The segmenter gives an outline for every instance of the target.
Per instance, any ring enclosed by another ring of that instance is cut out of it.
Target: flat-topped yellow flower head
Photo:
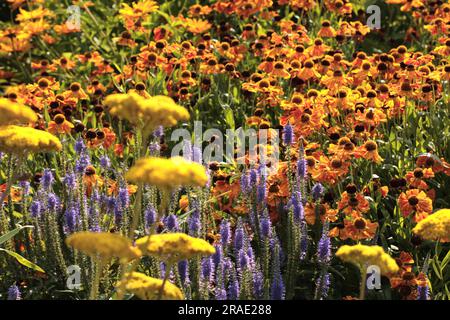
[[[18,103],[13,102],[8,99],[4,98],[0,98],[0,126],[9,125],[28,124],[28,123],[37,121],[37,116],[35,112],[30,108]]]
[[[418,235],[424,239],[429,240],[438,240],[441,242],[450,242],[450,209],[441,209],[422,220],[414,227],[413,232]]]
[[[145,119],[149,119],[146,121],[151,128],[155,128],[160,125],[164,127],[171,127],[176,125],[180,121],[187,121],[190,117],[189,112],[185,108],[178,105],[174,102],[174,100],[166,96],[154,96],[147,100],[146,98],[143,111]]]
[[[138,272],[126,273],[123,280],[118,282],[117,287],[121,289],[124,289],[129,292],[134,294],[141,299],[146,300],[153,300],[158,298],[160,294],[162,300],[184,300],[184,296],[180,289],[175,285],[166,280],[164,287],[161,293],[161,290],[163,284],[163,280],[155,278],[150,277]]]
[[[109,111],[112,115],[116,116],[121,119],[126,120],[133,124],[138,124],[143,117],[143,106],[145,99],[136,93],[131,93],[127,94],[113,94],[106,97],[103,103],[110,108]]]
[[[169,233],[165,234],[160,234],[148,236],[141,238],[136,241],[136,246],[145,254],[157,257],[161,260],[168,263],[172,263],[198,256],[207,256],[215,253],[215,248],[205,240],[189,236],[183,233]]]
[[[47,132],[29,127],[23,127],[12,125],[0,127],[0,151],[3,152],[17,154],[35,153],[57,151],[62,150],[62,145],[58,138]]]
[[[360,267],[365,266],[375,265],[379,267],[382,274],[386,275],[398,272],[398,266],[396,262],[389,254],[385,253],[382,247],[378,246],[370,246],[358,244],[353,246],[345,245],[340,247],[336,253],[336,256],[343,260],[343,261],[352,263]]]
[[[130,240],[118,234],[102,232],[90,232],[87,231],[83,232],[78,232],[71,235],[66,239],[66,244],[92,257],[107,261],[108,260],[115,257],[119,258],[121,262],[125,263],[140,257],[141,253],[139,249],[132,246]]]
[[[105,98],[104,104],[110,108],[109,111],[112,115],[117,116],[118,118],[126,120],[133,124],[143,126],[144,134],[150,134],[157,126],[170,127],[176,125],[178,121],[185,121],[189,119],[189,113],[185,108],[178,105],[174,102],[174,100],[166,96],[155,96],[147,99],[134,92],[131,92],[126,94],[112,94]]]
[[[207,182],[207,177],[205,168],[201,165],[194,162],[188,161],[181,157],[174,157],[169,159],[152,157],[139,159],[133,167],[127,172],[126,177],[127,180],[134,183],[142,183],[154,185],[166,190],[170,190],[178,186],[205,186]]]

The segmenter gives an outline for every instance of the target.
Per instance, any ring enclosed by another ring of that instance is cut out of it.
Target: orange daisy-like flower
[[[338,204],[338,209],[342,211],[347,214],[352,214],[353,212],[364,213],[369,211],[370,207],[368,200],[361,194],[360,193],[350,194],[346,191],[342,192],[342,197]]]
[[[22,193],[21,189],[15,187],[11,187],[10,191],[10,195],[4,197],[4,203],[7,203],[9,200],[9,196],[11,197],[11,201],[14,202],[18,202],[22,200]],[[3,197],[3,193],[5,193],[7,189],[7,185],[6,183],[0,185],[0,198]]]
[[[319,161],[311,171],[311,173],[313,180],[324,183],[334,184],[344,177],[348,173],[348,169],[350,165],[350,163],[336,157],[330,159],[323,155],[319,157]]]
[[[310,225],[315,225],[317,216],[319,218],[322,224],[326,221],[333,222],[337,220],[338,216],[338,210],[330,208],[329,204],[316,204],[308,202],[304,209],[304,213],[306,222]]]
[[[286,79],[290,78],[290,75],[288,71],[287,71],[284,63],[280,61],[279,61],[275,63],[274,64],[272,72],[271,70],[271,75],[275,77],[278,77]]]
[[[187,28],[188,31],[193,33],[196,34],[200,34],[204,33],[209,30],[212,26],[208,21],[199,19],[194,19],[186,18],[185,20],[185,24]]]
[[[99,176],[96,173],[96,169],[92,166],[88,166],[85,170],[84,176],[83,177],[83,181],[86,191],[86,195],[89,196],[91,195],[94,188],[103,186],[103,179]]]
[[[378,164],[382,162],[384,160],[379,156],[378,152],[378,148],[377,145],[375,141],[370,140],[365,142],[362,146],[358,148],[358,150],[357,154],[361,157],[367,160],[370,160]]]
[[[54,117],[53,121],[50,121],[49,124],[47,131],[52,134],[67,134],[71,132],[72,128],[74,128],[74,126],[71,122],[67,121],[64,115],[62,114],[58,114]]]
[[[108,187],[107,192],[109,196],[113,195],[116,196],[118,195],[120,186],[118,182],[114,180],[110,179],[108,179],[107,182]],[[132,184],[127,184],[127,190],[129,195],[135,194],[137,190],[137,186]]]
[[[352,212],[351,216],[346,218],[344,221],[344,228],[339,234],[339,238],[343,240],[349,239],[356,240],[372,239],[373,238],[378,227],[378,223],[371,221],[360,216],[360,214],[356,212]],[[335,232],[331,232],[331,235],[335,236]]]
[[[433,209],[432,205],[432,201],[427,195],[424,191],[417,189],[411,189],[401,193],[398,199],[398,203],[400,207],[401,214],[405,217],[407,217],[414,213],[414,221],[418,222],[427,216],[431,213]]]
[[[331,28],[331,24],[330,21],[326,20],[322,22],[321,27],[317,35],[320,37],[326,38],[327,37],[332,38],[336,36],[336,32],[332,26]]]
[[[411,171],[406,174],[405,177],[406,180],[410,186],[418,189],[427,190],[428,188],[428,184],[423,180],[434,177],[434,173],[432,169],[430,168],[417,168],[413,170],[415,171]]]

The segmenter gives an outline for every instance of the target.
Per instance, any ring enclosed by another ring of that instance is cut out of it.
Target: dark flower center
[[[419,202],[418,198],[414,196],[413,196],[408,199],[408,203],[412,206],[416,206]]]

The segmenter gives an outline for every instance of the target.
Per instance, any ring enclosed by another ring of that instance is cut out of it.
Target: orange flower
[[[363,213],[368,212],[370,208],[368,200],[361,194],[360,193],[352,194],[347,193],[347,191],[343,191],[341,199],[338,204],[338,209],[346,213],[347,214],[351,214],[354,212]]]
[[[49,125],[47,131],[55,135],[58,134],[69,134],[74,126],[71,122],[67,121],[64,115],[62,114],[57,114],[54,118],[54,120],[49,122]]]
[[[421,220],[427,216],[431,213],[433,209],[432,205],[432,201],[427,195],[424,191],[417,189],[411,189],[401,193],[398,199],[398,203],[400,207],[400,210],[404,217],[407,217],[414,213],[414,221],[417,222]]]
[[[323,224],[327,221],[335,222],[337,219],[338,210],[330,208],[329,204],[316,204],[308,202],[304,209],[305,218],[306,222],[310,225],[314,225],[316,222],[316,217],[320,217],[319,218],[322,224]]]
[[[287,175],[280,174],[280,167],[278,173],[273,175],[269,176],[268,181],[268,187],[267,202],[270,206],[274,206],[278,205],[285,199],[289,196],[289,188],[288,184]]]
[[[123,158],[124,154],[124,145],[122,144],[115,144],[114,147],[114,154],[120,158]]]
[[[96,169],[92,166],[88,166],[85,170],[84,176],[83,177],[83,181],[86,191],[86,195],[89,196],[92,194],[93,188],[98,188],[102,186],[103,186],[103,179],[96,174]]]
[[[107,191],[109,196],[113,195],[116,196],[118,195],[119,191],[119,184],[115,181],[111,179],[108,179],[107,183],[108,187],[108,189]],[[135,194],[137,190],[137,186],[132,184],[127,184],[127,190],[129,195]]]
[[[392,289],[396,289],[400,295],[402,300],[417,300],[417,286],[418,282],[414,273],[410,271],[404,271],[395,276],[390,278],[390,281]]]
[[[382,162],[384,160],[379,156],[378,152],[378,148],[376,142],[370,140],[363,143],[365,144],[359,147],[357,152],[356,153],[358,156],[363,158],[367,160],[370,160],[378,164]]]
[[[10,191],[11,201],[14,202],[18,202],[22,200],[22,193],[20,188],[12,187],[11,187]],[[4,192],[6,192],[7,186],[7,184],[1,184],[0,187],[0,197],[2,197]],[[9,198],[7,195],[4,200],[4,203],[7,203],[9,199]]]
[[[316,79],[318,79],[322,76],[314,69],[314,62],[311,60],[309,59],[304,62],[303,67],[300,71],[298,75],[299,78],[305,81]]]
[[[311,171],[312,178],[316,181],[326,183],[328,183],[332,185],[336,183],[341,179],[348,173],[348,169],[350,165],[350,163],[339,158],[335,157],[330,159],[323,155],[319,157],[319,162]]]
[[[426,153],[419,155],[417,160],[416,161],[416,166],[421,167],[427,168],[431,168],[432,169],[434,173],[442,172],[442,171],[446,172],[450,169],[450,165],[447,163],[442,159],[440,159],[435,155],[431,153]]]
[[[290,78],[290,75],[288,71],[287,71],[284,63],[280,61],[279,61],[275,63],[274,62],[274,66],[272,72],[271,70],[271,75],[275,77],[278,77],[286,79]]]
[[[184,212],[188,209],[189,204],[189,200],[187,195],[182,195],[180,198],[179,202],[179,206],[181,211]]]
[[[324,55],[326,51],[327,51],[331,48],[330,47],[324,44],[322,39],[318,38],[314,40],[314,44],[306,49],[305,52],[308,55],[313,58],[316,57],[320,57]]]
[[[330,21],[326,20],[322,22],[321,27],[317,35],[320,37],[327,38],[325,37],[333,38],[336,36],[336,32],[331,25]]]
[[[353,240],[358,240],[371,239],[373,238],[378,227],[378,223],[369,221],[369,220],[362,217],[357,212],[353,211],[351,215],[344,220],[344,229],[339,233],[339,237],[341,240],[345,240],[349,238]],[[335,235],[335,232],[332,230],[331,234]]]
[[[432,169],[430,168],[417,168],[413,170],[415,171],[411,171],[406,174],[405,177],[410,186],[418,189],[427,190],[428,188],[428,184],[422,179],[426,179],[434,177],[434,173]]]
[[[62,95],[66,98],[87,99],[89,97],[88,96],[81,87],[81,84],[77,82],[75,82],[70,85],[70,90],[65,91]]]
[[[185,21],[185,26],[187,27],[188,31],[193,33],[196,34],[202,34],[209,30],[212,26],[208,21],[199,19],[194,19],[186,18]]]
[[[116,134],[109,128],[103,128],[102,130],[104,134],[103,145],[104,148],[107,149],[111,147],[114,143],[116,139]]]

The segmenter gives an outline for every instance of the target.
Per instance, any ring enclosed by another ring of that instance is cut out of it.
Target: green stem
[[[98,259],[96,259],[96,266],[94,279],[93,283],[91,287],[90,298],[90,300],[97,300],[97,299],[99,288],[100,279],[103,267],[103,262]]]
[[[362,265],[360,268],[361,277],[360,286],[360,294],[359,298],[360,300],[364,300],[365,296],[366,284],[366,271]]]

